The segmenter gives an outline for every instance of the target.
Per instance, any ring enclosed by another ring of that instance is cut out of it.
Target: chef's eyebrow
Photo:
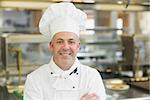
[[[65,39],[59,38],[56,40],[63,40]],[[69,38],[71,39],[67,39],[70,40],[76,40],[72,38]]]
[[[58,38],[57,40],[64,40],[62,38]]]
[[[76,40],[74,39],[70,38],[72,39],[68,39],[71,40]]]

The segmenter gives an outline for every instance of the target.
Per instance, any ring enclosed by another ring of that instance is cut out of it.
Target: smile
[[[60,53],[60,55],[71,55],[71,53]]]

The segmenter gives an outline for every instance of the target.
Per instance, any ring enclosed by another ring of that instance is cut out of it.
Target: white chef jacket
[[[54,62],[52,57],[51,60],[49,64],[46,64],[42,66],[28,75],[27,78],[25,85],[24,94],[24,100],[80,100],[81,97],[86,93],[96,93],[100,98],[100,100],[106,100],[105,88],[104,87],[103,82],[99,73],[93,68],[83,65],[79,62],[77,58],[76,59],[76,60],[70,69],[66,71],[61,70]]]

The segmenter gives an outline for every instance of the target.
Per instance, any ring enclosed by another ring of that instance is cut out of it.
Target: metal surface
[[[149,93],[147,93],[137,88],[131,87],[130,88],[130,89],[123,91],[115,91],[107,89],[106,88],[106,92],[108,96],[107,95],[107,100],[131,100],[129,99],[138,100],[149,100],[150,98]]]
[[[21,84],[22,76],[22,56],[21,58],[22,53],[21,55],[22,52],[20,48],[15,48],[17,49],[9,49],[9,51],[17,53],[16,54],[16,63],[17,67],[16,65],[18,71],[18,75],[19,79],[18,78],[18,83]]]
[[[145,5],[143,4],[148,5],[149,4],[149,0],[95,0],[95,2],[102,3],[115,4],[119,2],[119,3],[123,3],[126,4],[124,3],[130,2],[130,4],[141,4]]]
[[[1,38],[1,42],[2,46],[1,44],[1,49],[2,63],[5,69],[8,65],[8,53],[9,51],[8,48],[9,50],[8,46],[9,44],[13,44],[17,43],[15,44],[20,43],[44,43],[48,42],[48,39],[45,37],[41,35],[33,35],[19,34],[3,34]]]
[[[107,100],[131,100],[129,99],[133,100],[131,99],[136,100],[149,100],[150,98],[150,93],[149,89],[147,90],[149,91],[145,91],[144,88],[145,87],[145,88],[150,88],[148,87],[150,87],[149,81],[139,82],[132,82],[128,80],[127,81],[127,77],[118,75],[119,74],[111,73],[112,72],[105,73],[107,72],[103,73],[102,72],[102,76],[104,80],[104,84],[106,88],[107,98]],[[116,85],[120,83],[120,84],[124,83],[122,84],[128,84],[129,86],[129,88],[125,90],[114,90],[113,88],[111,89],[112,88],[107,88],[107,84],[116,84],[114,85]],[[119,81],[114,81],[111,83],[110,82],[109,80],[121,80]],[[144,86],[145,84],[146,86]]]
[[[3,69],[6,69],[8,58],[7,59],[8,51],[8,45],[6,45],[6,38],[2,38],[1,36],[1,57]]]
[[[19,33],[21,34],[17,33],[19,34],[11,33],[13,34],[4,34],[2,35],[2,39],[6,39],[5,40],[1,42],[7,41],[6,42],[5,44],[12,43],[10,44],[15,43],[39,43],[48,42],[49,41],[48,38],[44,37],[43,35],[37,34],[25,34]]]
[[[129,35],[123,35],[121,36],[122,48],[122,52],[123,60],[123,64],[129,65],[129,66],[134,64],[135,49],[134,44],[134,37]]]
[[[147,77],[146,75],[147,78],[144,78],[143,75],[142,65],[144,64],[140,63],[140,52],[139,54],[140,50],[139,47],[136,46],[134,34],[133,36],[127,35],[123,35],[121,36],[122,46],[122,56],[123,60],[118,62],[120,63],[119,64],[121,65],[118,70],[121,72],[123,67],[130,67],[130,69],[133,73],[133,79],[130,80],[135,81],[143,81],[148,80],[148,75]]]
[[[144,5],[150,4],[149,3],[149,1],[145,0],[146,1],[141,0],[143,1],[138,0],[140,1],[134,1],[133,3],[133,0],[130,2],[130,6],[127,7],[129,8],[125,8],[125,7],[127,3],[122,0],[122,1],[120,0],[123,3],[119,4],[118,2],[119,0],[98,0],[94,1],[94,0],[90,2],[83,1],[82,3],[81,1],[76,4],[78,6],[82,8],[88,8],[98,10],[121,10],[132,11],[130,10],[138,11],[149,10],[149,7]],[[31,0],[26,1],[24,0],[12,0],[14,1],[1,0],[0,3],[0,7],[5,8],[15,8],[26,9],[39,10],[47,8],[50,4],[56,2],[56,1],[51,0],[47,0],[46,2],[46,0],[42,2],[38,0],[37,1]],[[76,2],[78,1],[73,1]]]
[[[119,39],[116,38],[118,37],[113,37],[113,34],[111,33],[109,34],[102,34],[86,35],[81,35],[80,40],[81,38],[81,45],[79,53],[77,55],[79,59],[82,63],[87,65],[87,64],[92,67],[96,67],[101,66],[99,65],[105,66],[107,65],[111,67],[111,65],[117,64],[117,59],[118,59],[116,55],[117,50],[120,48],[120,43]]]
[[[6,86],[2,87],[0,85],[0,100],[9,100],[9,94]]]
[[[25,79],[24,77],[30,72],[34,70],[38,67],[42,65],[45,60],[49,60],[48,56],[50,57],[48,49],[46,48],[49,40],[45,37],[41,35],[35,35],[17,34],[3,34],[1,38],[1,51],[2,67],[3,65],[2,71],[3,69],[6,73],[2,76],[6,79],[5,85],[8,84],[24,84]],[[44,49],[45,47],[46,49],[46,50]],[[46,53],[46,54],[43,53],[47,52]],[[46,43],[46,47],[45,45]]]

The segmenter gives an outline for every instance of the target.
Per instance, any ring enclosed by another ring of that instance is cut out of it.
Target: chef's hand
[[[92,94],[86,94],[82,96],[80,100],[100,100],[99,96],[98,96],[94,93],[90,93]]]

